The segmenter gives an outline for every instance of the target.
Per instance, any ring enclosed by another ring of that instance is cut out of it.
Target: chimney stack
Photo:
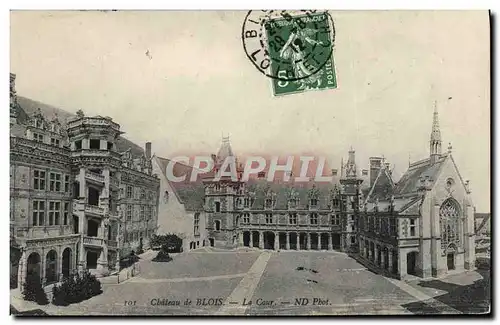
[[[147,159],[151,159],[151,142],[146,142],[145,147],[145,154]]]
[[[376,179],[380,170],[382,167],[382,162],[383,158],[379,157],[371,157],[369,158],[370,168],[370,176],[369,174],[370,180],[370,187],[372,187],[375,182]]]

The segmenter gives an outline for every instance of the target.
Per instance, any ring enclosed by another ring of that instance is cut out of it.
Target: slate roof
[[[429,158],[411,164],[409,168],[397,183],[394,189],[394,195],[405,195],[414,194],[416,195],[421,184],[419,179],[424,178],[422,179],[428,178],[431,183],[435,181],[442,165],[446,158],[446,156],[442,156],[432,165]]]
[[[174,162],[173,171],[174,176],[178,177],[186,175],[186,182],[170,182],[166,176],[166,170],[167,166],[172,160],[156,156],[155,157],[163,174],[167,179],[175,194],[178,199],[184,206],[187,211],[202,211],[204,208],[204,199],[205,191],[203,183],[200,181],[194,182],[190,182],[190,179],[193,169],[192,167],[178,162]]]
[[[18,119],[19,123],[25,123],[28,117],[31,116],[39,107],[42,114],[46,119],[51,120],[57,116],[58,119],[62,125],[66,125],[68,120],[76,115],[62,109],[37,101],[21,96],[17,96],[17,101],[20,109],[18,111]],[[129,150],[133,156],[140,156],[144,155],[144,149],[140,146],[120,135],[115,142],[118,152],[123,152]],[[21,124],[12,125],[11,134],[17,136],[25,136],[25,127]]]
[[[265,210],[265,201],[268,196],[268,192],[273,193],[275,201],[274,210],[288,210],[288,200],[291,190],[295,191],[298,201],[296,208],[297,210],[308,209],[309,201],[309,196],[314,187],[317,194],[318,204],[318,209],[330,209],[330,198],[331,192],[336,185],[339,189],[338,184],[328,183],[321,183],[315,184],[311,182],[307,183],[284,184],[270,183],[264,180],[261,181],[249,182],[247,189],[251,196],[254,197],[254,202],[250,209],[257,210]]]
[[[389,172],[386,168],[381,168],[378,173],[373,185],[369,190],[370,191],[365,192],[367,202],[373,202],[377,201],[389,200],[393,194],[394,190],[394,183],[391,176]]]

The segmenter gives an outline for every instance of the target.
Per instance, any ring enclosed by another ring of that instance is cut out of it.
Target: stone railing
[[[102,238],[95,237],[89,236],[84,236],[83,239],[83,243],[87,245],[98,246],[102,246],[104,241]]]
[[[82,125],[108,126],[114,129],[119,130],[120,128],[119,124],[118,124],[114,122],[109,118],[99,117],[83,117],[81,118],[75,118],[68,121],[68,128],[73,128]]]
[[[85,173],[85,177],[89,179],[97,182],[104,183],[105,179],[105,177],[104,176],[90,171],[86,171]]]
[[[311,225],[305,224],[301,225],[293,224],[279,224],[273,223],[275,224],[240,224],[238,228],[242,229],[257,230],[282,232],[286,231],[295,232],[307,231],[314,232],[327,232],[332,231],[332,227],[328,225]]]
[[[104,215],[104,208],[97,206],[87,204],[86,206],[85,204],[85,212],[86,212],[99,215]]]
[[[26,146],[28,147],[41,149],[47,151],[53,152],[58,154],[63,155],[69,156],[70,152],[70,150],[65,148],[63,148],[32,140],[24,138],[15,137],[11,137],[10,140],[10,146],[11,150],[15,150],[16,146]]]
[[[114,151],[109,150],[89,149],[82,149],[75,151],[71,152],[71,156],[74,157],[86,156],[101,157],[110,157],[118,159],[122,160],[121,159],[121,155],[118,153]]]

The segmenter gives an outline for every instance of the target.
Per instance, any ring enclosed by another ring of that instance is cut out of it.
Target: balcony
[[[86,171],[85,173],[85,177],[86,179],[102,185],[104,184],[105,180],[104,176],[90,171]]]
[[[97,206],[86,204],[84,210],[86,214],[89,214],[102,217],[104,216],[105,210],[104,208]]]
[[[104,242],[105,241],[101,238],[89,236],[85,236],[84,235],[83,240],[84,245],[98,247],[102,247]]]

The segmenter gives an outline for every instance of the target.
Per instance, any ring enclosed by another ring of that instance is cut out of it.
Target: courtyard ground
[[[140,262],[140,274],[119,284],[103,283],[103,293],[86,301],[66,307],[40,306],[10,298],[12,303],[19,312],[37,308],[52,315],[322,315],[401,314],[444,313],[451,314],[487,312],[489,307],[489,271],[471,272],[455,275],[441,280],[404,282],[383,277],[368,270],[351,258],[339,252],[303,251],[257,251],[249,249],[231,251],[204,248],[174,256],[172,261],[167,263],[151,262],[154,252],[146,252]]]

